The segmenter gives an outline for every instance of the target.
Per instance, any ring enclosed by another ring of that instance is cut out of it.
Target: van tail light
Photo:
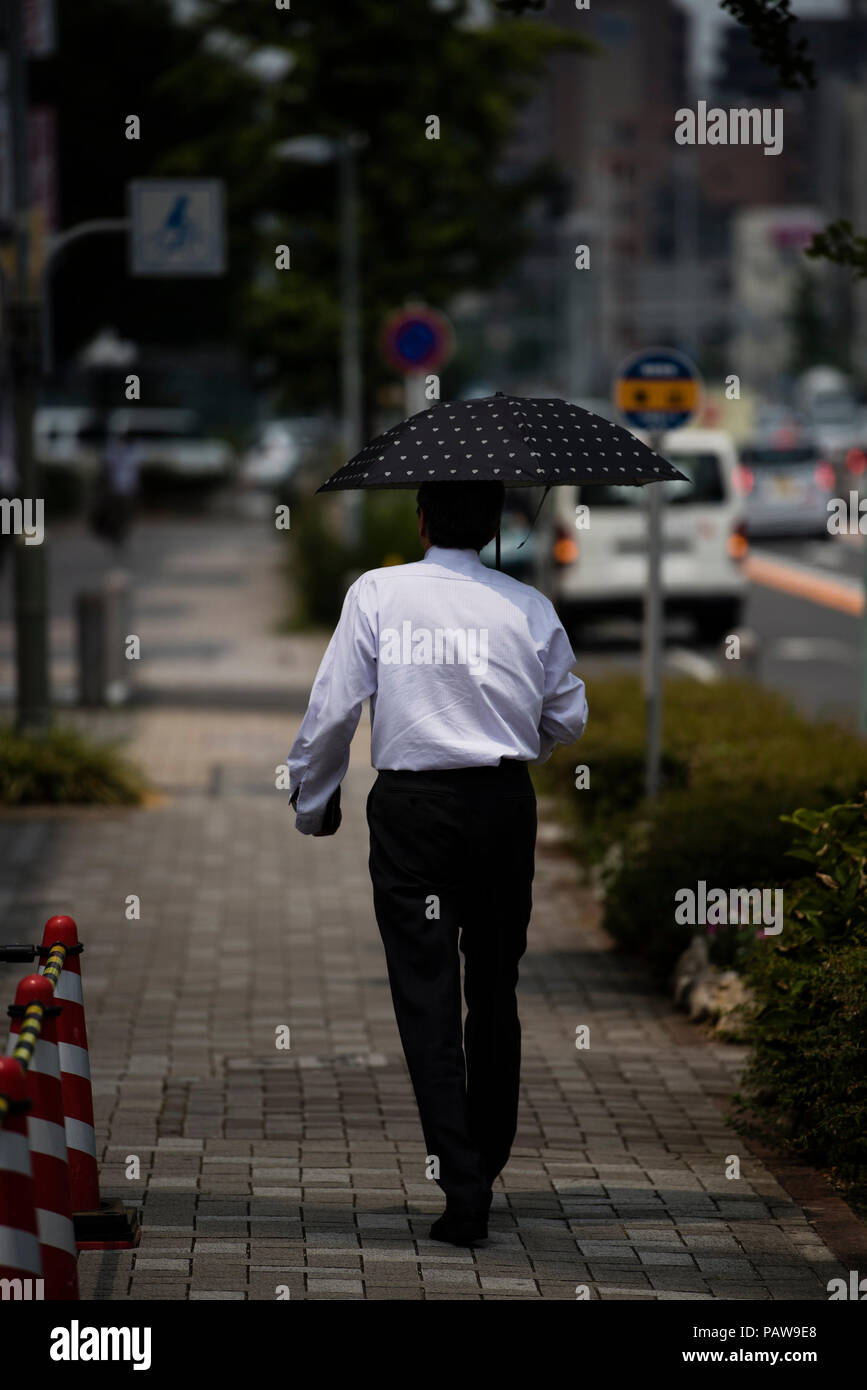
[[[736,490],[743,495],[747,495],[753,491],[755,481],[754,474],[752,470],[742,464],[738,464],[735,470],[734,479]]]
[[[821,460],[817,465],[814,472],[814,480],[818,487],[824,490],[830,491],[833,489],[835,481],[835,471],[831,464],[826,460]]]
[[[727,552],[733,560],[739,561],[745,558],[749,548],[745,523],[741,522],[731,532],[727,541]]]
[[[859,477],[864,473],[867,468],[867,456],[862,449],[852,448],[846,452],[845,464],[846,468],[849,473]]]
[[[579,556],[579,547],[577,541],[564,524],[559,523],[554,527],[553,559],[555,564],[563,566],[576,562]]]

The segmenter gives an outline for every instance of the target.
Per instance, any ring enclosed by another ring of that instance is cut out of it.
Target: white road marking
[[[751,549],[750,556],[760,561],[787,568],[806,577],[825,579],[824,570],[816,565],[811,565],[795,559],[787,555],[756,549]],[[835,577],[834,583],[860,595],[863,589],[863,582],[858,578],[847,575],[840,575]]]
[[[804,557],[810,564],[814,564],[821,568],[841,569],[846,562],[846,553],[834,543],[822,542],[813,542],[805,547]]]

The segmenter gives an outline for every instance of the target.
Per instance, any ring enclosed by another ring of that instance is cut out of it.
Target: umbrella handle
[[[495,566],[497,570],[501,570],[501,562],[500,545],[501,541],[500,534],[500,528],[498,524],[495,540]]]

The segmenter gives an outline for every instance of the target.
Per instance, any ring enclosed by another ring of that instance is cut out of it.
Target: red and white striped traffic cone
[[[46,1298],[50,1300],[77,1300],[79,1296],[76,1257],[76,1247],[69,1191],[68,1164],[56,1031],[57,1006],[50,980],[38,975],[28,975],[19,982],[14,1005],[9,1010],[13,1022],[7,1052],[12,1053],[18,1043],[27,1006],[35,1002],[44,1006],[41,1030],[26,1071],[27,1093],[31,1103],[27,1124],[38,1230],[41,1249]]]
[[[0,1059],[0,1096],[4,1097],[8,1107],[0,1120],[0,1280],[14,1281],[15,1297],[23,1299],[40,1299],[45,1293],[28,1141],[26,1112],[28,1108],[26,1077],[19,1062],[10,1056]],[[2,1298],[11,1286],[4,1282]]]
[[[67,1148],[69,1154],[71,1198],[77,1249],[131,1248],[141,1239],[137,1209],[125,1207],[121,1201],[100,1201],[94,1122],[94,1114],[80,962],[81,951],[76,922],[67,915],[56,915],[46,923],[40,953],[47,965],[51,949],[60,942],[67,951],[60,972],[48,968],[55,999],[62,1004],[57,1027]]]
[[[57,1021],[58,1048],[69,1165],[69,1186],[73,1213],[98,1210],[100,1204],[93,1103],[80,964],[80,947],[76,922],[66,915],[52,917],[45,925],[42,944],[44,952],[59,941],[68,949],[60,976],[54,987],[54,999],[63,1006]]]

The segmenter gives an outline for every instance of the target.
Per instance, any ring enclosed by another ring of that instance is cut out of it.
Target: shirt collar
[[[446,568],[466,572],[486,568],[475,550],[431,545],[423,557],[422,563],[427,562],[440,565]]]

